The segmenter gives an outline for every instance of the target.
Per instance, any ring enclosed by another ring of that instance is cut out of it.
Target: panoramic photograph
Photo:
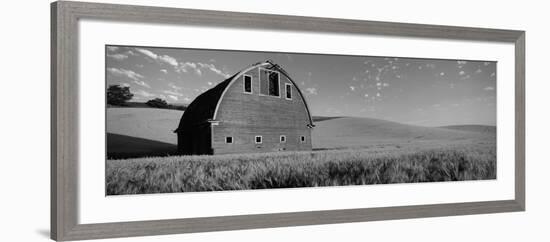
[[[105,74],[106,152],[105,195],[117,195],[315,187],[484,180],[496,179],[497,168],[496,161],[496,62],[481,60],[426,59],[401,57],[246,51],[107,45],[105,49]]]

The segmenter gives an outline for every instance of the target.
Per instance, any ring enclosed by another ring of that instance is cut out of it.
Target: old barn
[[[219,154],[312,150],[311,130],[314,126],[306,100],[296,84],[280,66],[269,61],[265,61],[253,65],[239,72],[198,96],[188,107],[182,116],[178,128],[174,131],[178,138],[178,150],[180,154]]]

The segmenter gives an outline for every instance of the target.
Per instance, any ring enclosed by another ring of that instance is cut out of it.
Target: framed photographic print
[[[519,211],[525,211],[524,107],[525,59],[525,33],[521,31],[305,17],[61,1],[52,3],[52,196],[52,240],[74,240],[382,220]]]

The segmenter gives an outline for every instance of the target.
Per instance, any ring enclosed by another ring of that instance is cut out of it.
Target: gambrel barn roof
[[[309,119],[309,126],[314,127],[309,108],[302,93],[290,76],[279,65],[275,64],[268,60],[269,61],[260,62],[242,70],[212,88],[201,94],[187,107],[183,114],[178,127],[174,132],[184,131],[187,128],[191,128],[199,125],[203,125],[209,122],[215,122],[217,109],[228,87],[244,73],[254,68],[261,67],[278,71],[289,79],[297,89],[300,96],[303,99]]]

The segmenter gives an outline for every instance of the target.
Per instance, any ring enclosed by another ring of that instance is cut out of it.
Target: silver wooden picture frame
[[[51,238],[60,241],[171,234],[293,226],[372,221],[462,215],[525,211],[525,31],[399,23],[262,14],[138,6],[62,1],[51,3]],[[391,36],[510,43],[515,45],[515,198],[508,200],[367,208],[248,215],[224,216],[90,224],[80,224],[78,218],[78,166],[79,162],[78,149],[79,132],[78,121],[79,113],[86,110],[79,110],[78,49],[79,21],[83,19],[180,25],[224,27],[251,29],[259,29],[346,34]]]

